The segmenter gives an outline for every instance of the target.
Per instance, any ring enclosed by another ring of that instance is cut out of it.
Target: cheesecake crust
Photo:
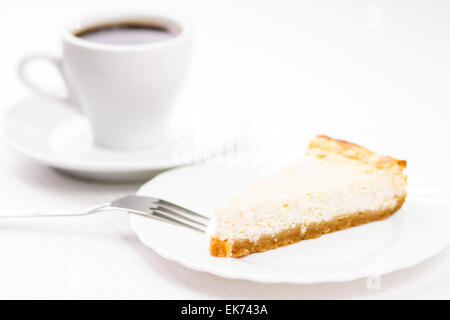
[[[377,169],[383,169],[392,168],[397,166],[402,169],[406,168],[407,164],[405,160],[399,160],[389,156],[381,155],[375,153],[361,146],[344,140],[334,139],[324,135],[319,135],[310,142],[307,154],[311,154],[317,157],[325,158],[327,154],[331,153],[340,155],[352,159],[360,161],[367,164],[372,165]]]
[[[304,240],[317,238],[325,234],[357,226],[371,222],[387,218],[401,208],[405,200],[406,195],[398,199],[395,207],[379,211],[368,211],[342,215],[329,221],[318,223],[313,223],[305,225],[299,225],[293,228],[281,232],[275,235],[263,235],[256,243],[246,239],[234,241],[232,244],[229,240],[221,240],[212,236],[210,243],[210,254],[217,257],[241,257],[256,252],[260,252],[288,245]],[[302,231],[306,226],[306,232]]]

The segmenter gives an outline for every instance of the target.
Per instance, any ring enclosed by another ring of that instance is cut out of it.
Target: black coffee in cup
[[[175,37],[179,32],[173,28],[171,28],[151,23],[135,22],[120,22],[111,24],[94,26],[77,31],[74,35],[82,39],[103,44],[124,45],[129,45],[148,44],[166,40]]]

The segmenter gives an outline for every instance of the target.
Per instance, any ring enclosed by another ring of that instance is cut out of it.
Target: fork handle
[[[66,210],[58,211],[39,211],[29,212],[11,215],[0,215],[0,218],[24,218],[47,217],[65,217],[84,216],[93,214],[101,212],[111,208],[111,203],[105,203],[93,207],[87,208],[83,210],[70,211]]]

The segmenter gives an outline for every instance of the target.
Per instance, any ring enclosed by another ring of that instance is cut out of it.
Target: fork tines
[[[153,205],[148,208],[152,211],[152,215],[172,223],[185,226],[195,230],[205,232],[207,228],[208,224],[209,218],[193,211],[172,203],[162,199],[152,198]]]

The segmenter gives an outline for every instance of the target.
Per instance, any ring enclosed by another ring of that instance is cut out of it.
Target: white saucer
[[[192,269],[206,272],[227,278],[251,280],[268,283],[282,282],[299,284],[348,281],[368,277],[368,281],[376,276],[413,266],[438,253],[448,245],[450,238],[448,232],[450,226],[448,193],[427,176],[410,173],[408,180],[408,197],[402,209],[387,219],[322,236],[318,239],[308,240],[274,250],[249,255],[238,259],[212,257],[209,253],[209,240],[207,235],[177,226],[134,215],[129,216],[132,228],[142,242],[163,257]],[[137,193],[165,199],[210,216],[217,205],[243,190],[267,173],[255,166],[223,166],[199,165],[175,169],[162,173],[143,186]]]
[[[112,150],[99,147],[94,144],[88,125],[87,120],[65,106],[58,103],[37,97],[33,97],[22,101],[8,109],[3,115],[1,123],[1,134],[8,145],[18,152],[45,165],[55,168],[80,177],[98,180],[123,181],[145,180],[166,169],[194,162],[210,156],[215,152],[213,147],[206,141],[196,141],[196,145],[209,146],[193,152],[192,148],[193,142],[197,137],[193,137],[193,133],[188,128],[173,130],[165,140],[151,148],[143,150]]]

